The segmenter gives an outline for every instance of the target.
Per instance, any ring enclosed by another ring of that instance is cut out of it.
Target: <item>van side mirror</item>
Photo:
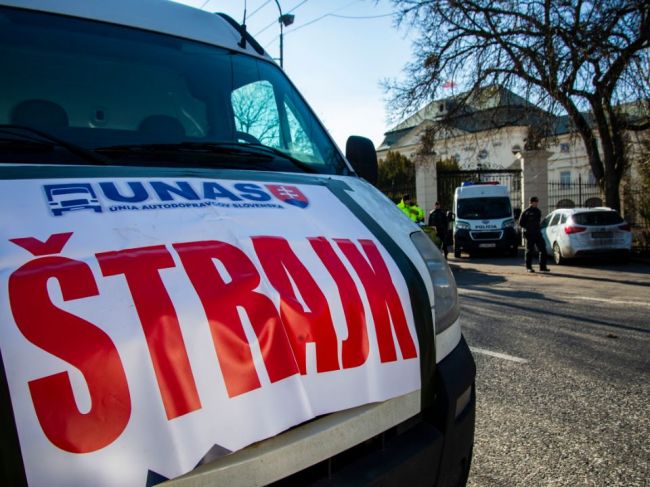
[[[346,158],[351,164],[354,170],[358,175],[374,185],[377,183],[378,175],[378,166],[376,153],[372,141],[364,137],[358,136],[350,136],[347,141],[346,146]]]

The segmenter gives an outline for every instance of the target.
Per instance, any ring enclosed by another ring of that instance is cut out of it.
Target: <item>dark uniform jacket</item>
[[[448,224],[448,221],[445,212],[439,208],[430,213],[428,220],[428,226],[435,227],[439,236],[443,237],[446,232]]]
[[[522,213],[519,220],[519,224],[524,231],[525,231],[525,235],[532,236],[536,236],[541,235],[541,230],[540,225],[542,217],[541,209],[534,207],[530,206]]]

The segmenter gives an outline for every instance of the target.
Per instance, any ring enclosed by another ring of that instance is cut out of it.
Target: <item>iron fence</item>
[[[395,203],[399,203],[404,195],[409,195],[415,198],[416,196],[416,189],[415,182],[411,183],[393,184],[379,185],[377,186],[380,191]]]
[[[602,193],[597,183],[586,182],[582,180],[581,174],[576,182],[558,181],[548,181],[548,193],[549,211],[561,208],[590,207],[596,207],[603,206],[603,202]]]

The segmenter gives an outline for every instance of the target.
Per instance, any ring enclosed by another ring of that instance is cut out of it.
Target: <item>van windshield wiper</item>
[[[50,150],[55,146],[63,148],[87,162],[104,165],[110,165],[111,161],[100,155],[92,151],[54,136],[36,128],[21,125],[9,124],[0,124],[0,147],[3,146],[23,150],[32,150],[37,151]]]
[[[150,144],[118,145],[96,148],[96,152],[107,155],[130,154],[142,155],[149,154],[155,157],[164,154],[200,153],[205,154],[220,154],[238,158],[244,157],[253,159],[257,162],[270,162],[280,158],[305,172],[316,172],[310,165],[292,157],[278,149],[260,144],[229,142],[185,142],[166,144],[162,143]]]
[[[310,165],[296,158],[277,148],[259,143],[248,143],[244,144],[235,144],[239,146],[249,147],[268,152],[276,156],[278,156],[291,162],[292,164],[306,172],[313,173],[317,173],[317,171]]]

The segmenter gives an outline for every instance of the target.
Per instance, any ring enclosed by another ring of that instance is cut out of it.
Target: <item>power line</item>
[[[393,13],[384,14],[375,16],[345,16],[332,14],[326,14],[319,17],[307,23],[290,30],[285,33],[285,35],[299,30],[303,28],[313,24],[328,17],[331,17],[347,19],[373,19],[377,18],[388,17],[394,15]]]
[[[248,20],[249,19],[255,14],[258,12],[269,3],[273,0],[267,0],[261,4],[258,8],[254,10],[251,14],[247,15]],[[201,6],[200,5],[199,9],[202,10],[213,0],[205,0]]]
[[[254,34],[254,37],[256,37],[263,32],[267,30],[278,22],[275,20],[269,24],[261,30]],[[304,0],[301,2],[293,8],[284,14],[293,12],[310,0]]]
[[[272,1],[273,0],[267,0],[264,2],[248,16],[249,19],[258,12],[264,7]]]
[[[298,30],[303,27],[305,27],[314,23],[317,21],[327,17],[327,16],[335,13],[345,9],[352,5],[361,1],[362,0],[354,0],[344,6],[334,10],[315,19],[303,25],[293,29],[286,33]],[[275,36],[267,45],[267,46],[274,42],[280,36]],[[264,28],[263,31],[269,28],[269,27],[274,24],[270,24],[270,25]],[[259,33],[254,35],[256,38]],[[299,6],[306,2],[302,2]]]
[[[320,16],[306,23],[285,32],[285,35],[292,33],[326,18],[330,17],[355,20],[360,20],[382,18],[389,17],[394,15],[394,13],[389,13],[371,16],[349,16],[339,15],[332,13],[328,13]],[[280,36],[276,36],[268,42],[264,47],[266,47],[274,43]],[[339,11],[346,7],[352,4],[348,4],[348,5],[340,9],[332,11],[334,12]]]
[[[349,16],[330,14],[327,16],[345,19],[373,19],[387,17],[395,15],[394,13],[386,13],[388,14],[383,14],[371,16]]]

